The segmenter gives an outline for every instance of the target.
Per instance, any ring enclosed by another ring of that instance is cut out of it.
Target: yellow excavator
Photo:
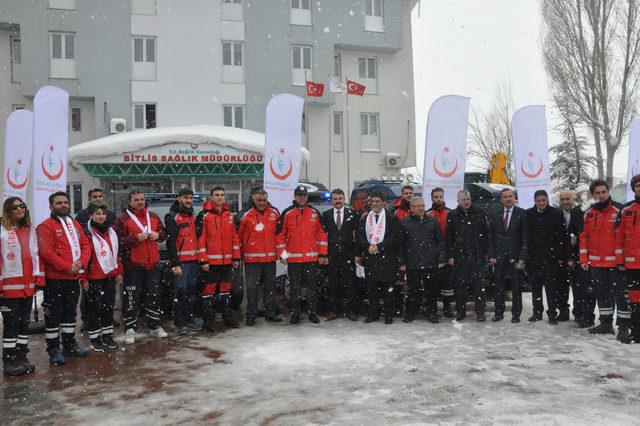
[[[513,185],[509,178],[506,170],[507,164],[507,154],[503,152],[496,152],[491,158],[489,171],[488,169],[487,174],[487,183],[491,183],[507,185]]]

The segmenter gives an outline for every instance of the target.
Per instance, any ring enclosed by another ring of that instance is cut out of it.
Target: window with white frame
[[[378,32],[384,32],[384,0],[365,0],[365,31]]]
[[[243,53],[243,43],[239,41],[222,41],[222,61],[223,65],[222,74],[222,83],[233,83],[238,84],[244,82]]]
[[[310,26],[312,25],[311,12],[311,0],[291,0],[291,25],[301,25]]]
[[[340,81],[341,81],[342,77],[341,56],[340,54],[336,54],[335,56],[334,54],[334,77]]]
[[[378,93],[378,79],[377,58],[359,58],[359,75],[360,83],[366,86],[366,94],[372,94]]]
[[[50,78],[63,78],[72,79],[76,78],[75,46],[76,44],[75,33],[69,32],[50,32]]]
[[[11,81],[18,83],[22,81],[22,62],[21,39],[13,35],[10,39]]]
[[[242,21],[243,19],[242,0],[222,0],[221,9],[221,20]]]
[[[379,113],[360,113],[361,131],[361,151],[380,151],[379,126]]]
[[[292,47],[292,68],[293,66],[292,81],[293,85],[305,85],[307,80],[312,81],[313,79],[312,64],[312,50],[311,46],[304,46],[298,45]]]
[[[150,15],[157,15],[157,0],[131,0],[131,14]]]
[[[333,111],[333,127],[332,131],[333,135],[333,151],[340,152],[344,150],[343,139],[343,113],[340,111]]]
[[[157,109],[156,104],[150,103],[134,103],[134,129],[145,129],[156,128],[156,113]]]
[[[146,36],[138,35],[133,37],[133,47],[132,76],[133,80],[156,80],[156,36]]]
[[[82,131],[82,119],[81,108],[79,107],[73,106],[70,110],[70,121],[71,121],[70,125],[71,131],[78,132]]]
[[[244,128],[244,107],[236,105],[223,105],[223,125],[229,127]]]
[[[48,6],[51,9],[77,10],[76,0],[49,0],[48,5]]]

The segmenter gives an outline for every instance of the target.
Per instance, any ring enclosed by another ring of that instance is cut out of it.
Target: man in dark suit
[[[357,249],[359,254],[356,258],[356,262],[364,267],[366,285],[369,302],[367,315],[365,322],[369,323],[377,321],[380,317],[379,306],[380,299],[384,299],[384,310],[385,324],[393,324],[394,302],[394,283],[399,264],[398,257],[399,221],[389,210],[385,209],[385,198],[382,193],[371,193],[371,210],[361,217],[356,237]]]
[[[359,217],[356,211],[345,203],[345,195],[343,189],[334,189],[331,194],[332,209],[325,211],[322,215],[322,222],[328,237],[329,269],[330,282],[329,293],[329,311],[326,317],[327,321],[335,320],[340,315],[348,316],[351,321],[358,321],[356,292],[354,276],[355,272],[355,235],[357,230]]]
[[[519,323],[522,310],[522,285],[521,272],[524,268],[526,257],[528,238],[527,229],[525,225],[525,210],[515,205],[515,195],[512,189],[506,188],[500,192],[500,202],[502,207],[491,214],[489,218],[489,236],[488,251],[489,261],[495,265],[495,283],[494,292],[495,314],[491,321],[497,322],[503,319],[505,307],[505,282],[508,277],[512,287],[512,323]]]
[[[558,209],[549,205],[547,192],[543,190],[539,190],[534,193],[535,206],[526,211],[526,223],[529,240],[526,264],[532,290],[533,308],[533,314],[528,321],[533,322],[542,320],[544,309],[542,292],[544,287],[547,303],[547,311],[549,323],[553,325],[557,324],[556,288],[558,280],[562,273],[562,269],[567,259],[566,234],[563,213]]]
[[[559,203],[563,214],[567,236],[568,250],[568,260],[562,278],[558,281],[557,304],[559,311],[558,321],[566,321],[570,320],[569,311],[569,291],[572,287],[573,297],[573,314],[576,321],[580,325],[585,323],[587,328],[594,324],[595,296],[594,291],[588,291],[589,283],[589,272],[582,270],[579,264],[579,235],[582,231],[584,218],[584,213],[581,208],[575,206],[575,196],[572,190],[562,190],[559,195]]]

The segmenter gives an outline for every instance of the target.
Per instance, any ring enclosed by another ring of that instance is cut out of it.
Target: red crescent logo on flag
[[[6,174],[7,181],[11,187],[17,190],[23,189],[26,186],[28,178],[27,176],[24,181],[20,183],[13,182],[10,176],[11,174],[11,167],[9,167]]]
[[[272,157],[269,164],[270,170],[272,174],[276,179],[281,180],[286,180],[292,173],[292,163],[289,159],[289,166],[287,171],[283,174],[278,174],[275,170],[273,166],[273,157]]]
[[[444,156],[449,153],[450,149],[448,146],[443,148],[443,154],[435,155],[433,161],[433,169],[435,173],[439,176],[443,178],[448,178],[453,176],[457,171],[459,167],[459,162],[458,157],[454,155],[455,160],[455,164],[453,166],[450,170],[443,170],[439,169],[437,165],[437,160],[440,156],[441,162],[445,163],[445,159]]]
[[[53,168],[50,173],[45,165],[45,160],[44,158],[45,154],[43,154],[41,158],[41,168],[45,176],[50,180],[54,181],[59,179],[62,175],[64,171],[64,165],[61,159],[59,159],[59,171],[56,173],[53,172]],[[53,145],[49,145],[49,150],[52,154],[55,151]],[[53,163],[51,157],[49,157],[50,166],[52,169]]]
[[[530,169],[530,172],[526,171],[524,165],[524,160],[521,161],[521,171],[524,176],[530,179],[538,178],[544,169],[544,164],[541,159],[538,158],[539,166],[537,170],[533,170],[533,164],[532,159],[536,156],[533,152],[529,152],[528,156],[531,160],[530,160],[528,165]]]

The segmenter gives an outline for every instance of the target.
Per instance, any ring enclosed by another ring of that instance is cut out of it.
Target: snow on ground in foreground
[[[511,324],[509,313],[501,323],[476,323],[473,312],[459,324],[446,319],[437,326],[421,320],[408,325],[396,320],[393,325],[353,323],[345,319],[313,325],[305,320],[299,325],[257,323],[256,327],[234,330],[211,337],[202,333],[191,337],[173,337],[163,345],[148,338],[117,353],[115,367],[90,367],[87,373],[59,379],[66,389],[51,391],[55,374],[48,373],[49,399],[62,404],[55,415],[68,424],[173,424],[177,423],[264,424],[421,424],[425,423],[578,424],[638,424],[640,416],[640,345],[622,345],[612,336],[593,337],[568,322],[554,327],[545,322],[527,323],[527,307],[521,324]],[[92,353],[93,363],[102,355]],[[88,360],[73,360],[75,366]]]

